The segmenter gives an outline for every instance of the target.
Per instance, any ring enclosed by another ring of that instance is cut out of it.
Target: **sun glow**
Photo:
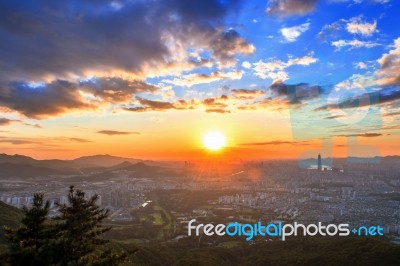
[[[203,138],[203,145],[208,149],[214,151],[219,150],[225,146],[226,144],[226,139],[225,135],[218,131],[213,131],[205,134]]]

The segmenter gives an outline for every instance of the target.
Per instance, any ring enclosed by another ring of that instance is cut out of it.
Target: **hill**
[[[72,162],[82,165],[89,166],[96,166],[109,167],[117,165],[126,162],[132,163],[143,162],[140,159],[126,158],[104,154],[106,155],[99,155],[85,156],[74,159]]]
[[[28,164],[3,163],[2,163],[0,163],[0,178],[4,179],[17,177],[22,178],[29,178],[41,176],[55,175],[68,174],[73,174],[73,172],[62,171],[50,168],[39,166],[32,165]]]
[[[0,154],[0,163],[4,163],[27,164],[34,164],[37,160],[34,159],[30,157],[16,154],[14,155],[9,155],[2,153],[4,154]]]
[[[6,163],[24,165],[28,165],[38,167],[42,167],[49,168],[57,170],[70,171],[76,171],[80,166],[71,161],[65,160],[52,159],[48,160],[37,160],[33,158],[26,156],[16,154],[14,155],[0,154],[0,164],[2,163]]]
[[[6,238],[5,240],[3,226],[18,227],[20,224],[20,220],[22,219],[23,215],[22,211],[12,206],[6,204],[2,202],[0,202],[0,226],[1,224],[0,233],[0,244],[5,244],[6,242]]]
[[[157,165],[157,162],[140,160],[141,159],[126,158],[109,155],[97,155],[80,157],[73,160],[61,160],[57,159],[39,160],[26,156],[16,154],[14,155],[0,154],[0,178],[4,179],[17,177],[20,178],[27,178],[40,176],[59,175],[81,175],[82,173],[99,172],[106,172],[110,170],[116,170],[124,168],[135,167],[134,164],[146,162],[146,164],[153,165]],[[142,169],[143,172],[150,169]]]
[[[263,241],[251,244],[238,241],[232,241],[231,245],[208,246],[207,244],[200,244],[198,239],[188,239],[174,243],[146,245],[139,247],[139,251],[134,254],[134,259],[135,265],[226,265],[240,265],[244,266],[257,265],[347,265],[400,265],[400,246],[389,242],[383,239],[356,237],[351,237],[343,238],[337,237],[323,238],[319,237],[311,238],[299,238],[286,241]]]

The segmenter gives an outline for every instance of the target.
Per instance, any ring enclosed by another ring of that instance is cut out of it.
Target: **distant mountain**
[[[125,162],[120,163],[109,168],[111,170],[116,170],[126,168],[132,166],[133,164],[127,161],[123,161]]]
[[[156,166],[148,165],[142,162],[133,163],[126,161],[118,164],[110,167],[100,167],[86,168],[81,171],[86,172],[90,171],[95,172],[103,172],[95,175],[100,179],[104,178],[108,179],[114,171],[126,171],[131,173],[135,177],[141,177],[148,178],[161,177],[163,172],[164,172],[170,169],[162,167]]]
[[[75,170],[81,168],[81,165],[78,164],[72,161],[68,160],[51,159],[49,160],[36,160],[37,164],[41,166],[52,168],[58,170],[70,171]]]
[[[126,158],[114,156],[106,154],[107,155],[101,155],[85,156],[72,160],[72,162],[82,165],[89,166],[96,166],[109,167],[126,162],[133,163],[141,162],[144,160],[130,158]]]
[[[54,159],[48,160],[37,160],[27,156],[19,155],[18,154],[14,155],[0,154],[0,163],[4,163],[21,164],[34,166],[50,168],[58,170],[73,171],[71,170],[76,169],[80,166],[71,161]]]
[[[0,231],[0,244],[4,244],[8,242],[7,241],[4,236],[4,233],[3,226],[9,226],[15,228],[17,228],[20,224],[20,222],[23,216],[23,212],[20,210],[12,206],[6,204],[2,202],[0,202],[0,226],[1,224]]]
[[[9,155],[2,153],[4,154],[0,154],[0,163],[12,163],[27,164],[31,164],[36,162],[38,161],[30,157],[16,154],[14,155]]]
[[[126,167],[121,168],[120,170],[124,170],[132,172],[135,175],[139,177],[158,177],[160,174],[162,170],[162,168],[154,166],[150,166],[140,162],[139,163],[133,164]]]
[[[180,176],[179,177],[183,175],[181,169],[168,167],[156,166],[152,166],[141,162],[125,167],[119,169],[131,172],[133,177],[155,178],[176,177]]]
[[[36,166],[28,164],[24,164],[12,163],[5,162],[7,163],[0,163],[0,178],[12,178],[17,177],[22,178],[26,178],[42,176],[57,175],[61,175],[72,174],[75,172],[63,171],[54,169],[40,166]]]
[[[87,167],[91,166],[112,167],[113,167],[119,164],[125,163],[129,163],[133,164],[141,162],[150,165],[160,165],[161,163],[155,161],[149,160],[145,160],[133,158],[127,158],[110,155],[107,154],[103,155],[99,155],[85,156],[77,158],[71,161],[77,164],[84,165]]]
[[[0,154],[0,178],[10,178],[14,177],[25,178],[53,175],[73,175],[77,178],[83,174],[93,174],[97,175],[101,173],[106,175],[118,170],[125,170],[134,173],[133,176],[150,177],[155,178],[169,176],[178,176],[183,174],[180,172],[181,164],[174,162],[161,162],[114,156],[108,154],[102,155],[83,156],[72,160],[60,160],[56,159],[44,160],[37,160],[28,156]],[[400,163],[400,156],[389,156],[383,157],[362,158],[358,157],[340,158],[322,158],[323,165],[330,165],[333,159],[333,166],[345,167],[354,163],[371,163],[378,162],[387,165]],[[297,162],[305,169],[317,163],[317,158],[306,158]]]
[[[27,156],[19,155],[14,155],[0,154],[0,178],[11,178],[15,177],[22,178],[27,178],[40,176],[59,175],[76,175],[77,177],[84,173],[105,173],[121,169],[125,169],[128,171],[136,172],[146,176],[156,176],[157,171],[151,167],[161,166],[165,164],[153,161],[130,158],[119,157],[110,155],[100,155],[86,156],[71,160],[60,160],[56,159],[44,160],[37,160]]]
[[[119,177],[118,171],[123,171],[127,173],[130,177],[137,178],[154,178],[177,177],[182,176],[181,169],[167,166],[161,166],[149,165],[142,162],[134,163],[135,164],[125,161],[121,163],[110,167],[96,167],[82,168],[81,171],[87,175],[79,175],[73,176],[68,178],[69,181],[81,181],[92,182],[109,180],[115,178]]]
[[[108,167],[123,167],[130,166],[125,163],[135,164],[133,163],[144,162],[150,165],[157,165],[161,163],[149,160],[144,160],[132,158],[127,158],[109,155],[99,155],[85,156],[77,158],[73,160],[61,160],[57,159],[39,160],[26,156],[15,154],[16,155],[0,154],[0,163],[5,163],[22,164],[50,168],[58,170],[69,171],[80,169],[93,167],[101,169],[104,169]],[[116,166],[120,164],[120,166]]]

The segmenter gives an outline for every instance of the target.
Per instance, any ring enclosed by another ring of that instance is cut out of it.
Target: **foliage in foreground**
[[[239,265],[244,266],[267,265],[296,265],[300,266],[307,265],[319,265],[323,266],[344,265],[358,265],[367,266],[369,265],[396,266],[400,265],[400,246],[389,242],[385,239],[381,239],[362,237],[300,237],[282,241],[262,241],[251,244],[242,240],[238,240],[236,245],[227,247],[217,246],[210,246],[206,243],[199,245],[198,238],[189,239],[185,239],[176,243],[162,243],[141,248],[134,255],[134,259],[135,265],[159,266],[168,265],[182,266],[185,265],[201,265],[208,266],[213,265],[224,266]]]
[[[44,194],[35,194],[32,207],[23,209],[24,216],[21,222],[22,226],[17,229],[5,227],[6,237],[9,241],[8,251],[6,254],[6,262],[12,265],[58,265],[62,266],[77,265],[117,265],[126,258],[126,253],[116,253],[104,246],[109,242],[100,236],[112,228],[102,226],[102,222],[108,215],[108,210],[101,208],[96,205],[98,195],[96,195],[87,200],[84,192],[75,189],[71,185],[68,195],[68,203],[58,206],[59,215],[51,219],[47,218],[49,213],[49,203],[44,201]]]

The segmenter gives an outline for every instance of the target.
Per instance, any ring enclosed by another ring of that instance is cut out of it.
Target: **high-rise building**
[[[322,171],[322,161],[321,156],[322,155],[318,154],[318,171]]]

